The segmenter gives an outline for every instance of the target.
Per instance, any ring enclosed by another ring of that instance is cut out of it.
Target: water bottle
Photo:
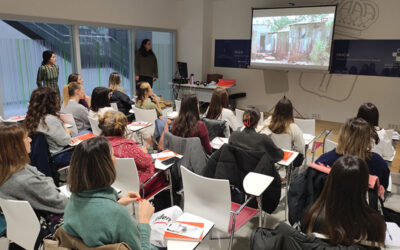
[[[194,83],[194,74],[191,74],[190,77],[190,84],[193,85]]]

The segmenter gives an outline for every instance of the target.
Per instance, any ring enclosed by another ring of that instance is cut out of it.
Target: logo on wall
[[[340,34],[351,36],[360,36],[362,32],[367,29],[376,22],[379,16],[379,7],[374,1],[370,0],[330,0],[330,2],[338,4],[337,14],[336,19],[336,32]]]
[[[398,48],[396,52],[393,52],[392,56],[395,58],[396,62],[400,62],[400,48]]]

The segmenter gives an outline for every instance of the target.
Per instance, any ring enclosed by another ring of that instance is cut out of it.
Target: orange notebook
[[[157,160],[162,161],[166,160],[175,156],[177,156],[180,154],[174,152],[173,151],[174,155],[174,156],[170,156],[157,158]],[[163,151],[161,152],[163,153],[172,152],[171,150],[165,150]]]
[[[293,154],[293,152],[284,151],[284,155],[282,160],[285,161],[287,161]]]
[[[177,221],[169,224],[165,232],[164,237],[166,239],[172,240],[193,241],[201,241],[203,238],[204,227],[204,223],[192,222]]]
[[[96,135],[92,133],[88,133],[77,137],[74,137],[79,140],[84,141],[97,136],[98,135]]]

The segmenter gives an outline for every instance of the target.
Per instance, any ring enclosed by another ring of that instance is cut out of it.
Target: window
[[[158,95],[162,97],[167,100],[173,100],[172,87],[167,83],[171,82],[174,74],[175,62],[175,49],[174,45],[175,35],[173,32],[166,32],[146,30],[136,30],[136,51],[140,48],[141,43],[143,39],[150,39],[152,43],[152,49],[157,58],[158,68],[158,80],[153,83],[153,91]]]
[[[130,70],[131,68],[130,63],[129,36],[130,32],[126,29],[121,29],[101,27],[83,26],[79,26],[79,35],[82,71],[82,78],[84,82],[84,88],[87,95],[91,95],[93,89],[99,86],[108,87],[109,75],[113,72],[118,72],[121,76],[121,84],[129,96],[131,92]]]
[[[57,57],[57,64],[59,67],[59,79],[58,83],[61,93],[62,87],[66,82],[68,75],[72,72],[71,59],[72,55],[70,34],[71,27],[68,25],[30,22],[0,20],[0,85],[1,95],[0,99],[3,105],[4,113],[5,118],[15,115],[26,113],[31,92],[36,88],[36,82],[37,72],[42,60],[42,52],[45,50],[51,50],[55,52]]]

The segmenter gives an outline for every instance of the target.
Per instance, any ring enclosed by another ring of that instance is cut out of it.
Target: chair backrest
[[[278,134],[272,133],[271,136],[272,141],[274,142],[276,146],[282,149],[292,150],[291,136],[288,134]]]
[[[93,134],[99,135],[103,132],[102,131],[99,127],[99,122],[98,118],[94,118],[89,116],[88,117],[91,127]]]
[[[138,108],[136,107],[132,107],[133,111],[134,110],[136,121],[138,121],[151,122],[152,124],[150,127],[143,129],[151,135],[155,134],[154,133],[155,125],[155,121],[157,118],[157,114],[155,109],[151,109],[147,110]]]
[[[118,111],[118,108],[117,103],[110,103],[111,107],[112,108],[116,111]]]
[[[121,194],[123,195],[130,191],[138,192],[139,194],[140,188],[140,182],[138,173],[137,168],[135,162],[133,158],[117,158],[116,161],[116,178],[114,184],[111,185],[121,190]]]
[[[209,137],[210,142],[211,141],[216,137],[228,137],[225,135],[226,125],[226,121],[224,120],[219,120],[209,119],[204,117],[200,119],[204,122],[204,123],[207,128]]]
[[[297,119],[295,118],[294,120],[295,122],[302,131],[303,133],[308,134],[315,136],[315,119]]]
[[[213,222],[216,228],[224,232],[228,232],[230,220],[231,198],[229,181],[227,180],[214,179],[203,177],[192,172],[183,166],[181,166],[181,170],[184,194],[184,212],[193,214],[204,218]]]
[[[328,138],[325,142],[324,151],[324,153],[328,152],[336,148],[338,144],[335,142],[329,139]]]
[[[393,139],[394,130],[392,129],[387,129],[389,130],[385,130],[385,131],[387,135],[391,142]]]
[[[181,100],[175,100],[176,113],[177,111],[179,113],[181,105]]]
[[[31,151],[29,154],[30,159],[30,163],[31,165],[36,167],[40,172],[47,176],[52,177],[54,178],[55,174],[55,172],[52,167],[50,162],[50,154],[48,145],[47,140],[45,134],[38,132],[37,132],[29,136],[32,138],[31,145]]]
[[[264,113],[262,112],[260,112],[260,119],[258,123],[258,126],[262,126],[264,119]]]
[[[68,124],[72,126],[71,128],[72,136],[74,136],[78,134],[78,130],[74,119],[72,114],[60,114],[60,117],[64,123]]]
[[[40,231],[40,224],[36,215],[29,202],[25,201],[8,200],[0,199],[0,205],[5,217],[6,222],[7,226],[7,238],[24,248],[29,250],[33,250],[38,236]]]
[[[168,113],[169,114],[173,112],[173,108],[171,107],[167,107],[162,110],[162,114],[164,118],[168,117]]]
[[[244,111],[239,109],[235,109],[235,113],[237,121],[243,126],[243,119]]]

